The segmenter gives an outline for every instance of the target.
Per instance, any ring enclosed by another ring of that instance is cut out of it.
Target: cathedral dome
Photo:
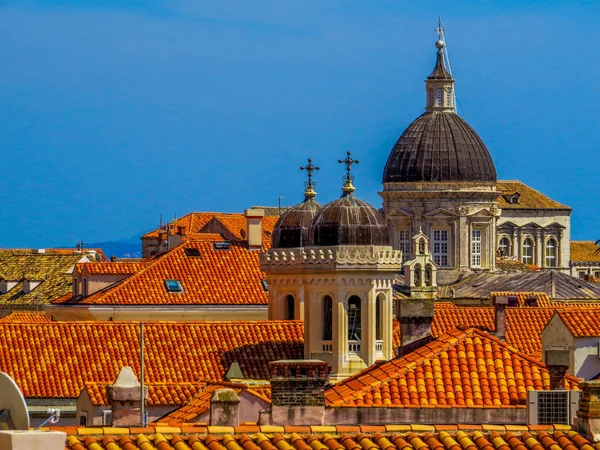
[[[272,247],[277,248],[292,248],[301,247],[309,245],[309,227],[313,218],[321,206],[313,197],[307,197],[303,202],[285,211],[280,217],[276,223],[272,235]]]
[[[454,79],[446,68],[443,50],[445,43],[440,40],[435,43],[438,50],[435,68],[426,80],[426,112],[409,125],[393,147],[384,170],[383,183],[404,182],[496,182],[496,171],[491,157],[483,141],[467,122],[455,113]]]
[[[389,245],[388,229],[385,218],[371,205],[355,197],[353,193],[345,191],[342,197],[322,207],[313,218],[310,227],[311,244],[317,246],[356,245]]]
[[[384,169],[383,182],[496,182],[496,171],[491,156],[482,140],[468,123],[454,112],[441,112],[431,111],[419,116],[403,133],[394,146]]]

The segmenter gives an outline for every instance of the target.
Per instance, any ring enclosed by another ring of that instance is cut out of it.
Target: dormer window
[[[18,281],[17,281],[0,280],[0,294],[6,294],[18,284]]]
[[[179,280],[165,280],[164,282],[167,292],[172,293],[183,293],[183,288]]]
[[[26,295],[32,291],[42,283],[42,281],[38,280],[24,280],[23,285],[23,291]]]
[[[513,204],[519,204],[520,193],[516,192],[510,196],[510,203]]]

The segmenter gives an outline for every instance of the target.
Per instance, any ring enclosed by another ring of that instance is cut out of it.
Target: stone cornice
[[[272,248],[260,255],[261,270],[267,272],[280,269],[331,270],[367,270],[380,269],[388,271],[397,271],[401,269],[402,254],[400,250],[395,250],[390,246],[333,246],[329,247],[308,247],[288,249],[278,249]]]

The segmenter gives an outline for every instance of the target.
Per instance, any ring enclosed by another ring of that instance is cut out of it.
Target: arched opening
[[[525,264],[533,264],[533,242],[530,238],[526,238],[523,243],[522,254],[522,262]]]
[[[332,298],[329,296],[325,296],[322,301],[323,307],[323,319],[322,336],[322,340],[327,341],[332,341],[332,326],[333,322],[332,313],[333,306],[332,305]]]
[[[414,285],[417,286],[421,286],[422,284],[422,267],[420,264],[416,264],[414,268]]]
[[[361,341],[361,298],[355,295],[349,298],[348,303],[348,341]]]
[[[376,317],[375,324],[376,328],[375,339],[379,341],[383,340],[383,319],[384,311],[383,311],[385,299],[385,295],[381,293],[376,298],[376,305],[375,311]]]
[[[443,106],[443,90],[442,88],[438,88],[437,91],[437,105],[435,105],[440,107]]]
[[[291,295],[287,295],[285,299],[285,306],[286,310],[285,313],[285,319],[288,320],[294,320],[295,316],[295,300],[293,296]]]
[[[420,239],[418,243],[418,253],[422,255],[425,254],[425,241],[424,239]]]
[[[451,88],[447,88],[446,91],[446,106],[450,106],[449,107],[453,106],[452,90]]]
[[[425,285],[428,286],[432,286],[432,266],[429,264],[427,264],[425,270]]]
[[[510,240],[506,237],[502,237],[500,240],[498,248],[498,252],[500,257],[505,257],[510,256]]]
[[[431,88],[428,93],[428,103],[430,107],[433,107],[434,105],[434,98],[433,91]]]
[[[545,259],[546,267],[557,267],[557,241],[553,238],[549,238],[546,244]]]

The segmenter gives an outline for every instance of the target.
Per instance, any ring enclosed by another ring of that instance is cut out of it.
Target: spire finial
[[[426,112],[454,112],[455,101],[454,92],[454,81],[451,73],[447,54],[445,34],[446,28],[443,27],[441,19],[438,16],[438,25],[434,29],[437,35],[438,39],[435,44],[437,50],[436,63],[433,70],[426,80],[427,85],[426,90],[427,95],[426,108]],[[448,61],[448,68],[445,66]]]
[[[343,176],[344,185],[342,189],[345,195],[352,193],[355,189],[354,184],[353,186],[354,177],[351,173],[351,168],[353,164],[359,164],[359,160],[355,160],[351,158],[351,152],[347,150],[347,156],[345,160],[339,159],[338,163],[347,165],[346,166],[347,175]]]
[[[306,200],[310,198],[314,198],[316,196],[316,192],[313,188],[317,185],[312,181],[312,175],[313,171],[317,171],[321,168],[313,165],[311,158],[308,158],[308,164],[305,166],[301,166],[300,169],[306,171],[307,175],[308,181],[304,183],[305,187],[304,195]]]

